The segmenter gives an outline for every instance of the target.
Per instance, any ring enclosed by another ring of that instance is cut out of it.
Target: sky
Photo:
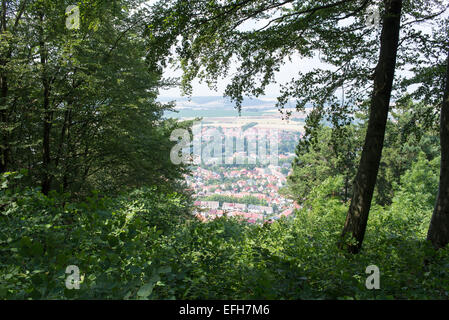
[[[306,72],[323,65],[318,58],[310,59],[302,59],[299,55],[293,58],[291,62],[286,62],[276,74],[276,82],[269,85],[266,90],[265,96],[270,97],[275,97],[279,95],[280,88],[280,84],[288,83],[293,78],[297,75],[299,71]],[[231,69],[231,76],[224,79],[220,79],[217,84],[218,91],[215,91],[209,88],[206,83],[201,83],[196,79],[192,84],[193,91],[191,96],[222,96],[227,85],[230,81],[233,72],[235,72],[236,66],[234,65]],[[160,90],[160,97],[181,97],[181,90],[178,88],[172,88],[167,90]],[[183,74],[181,70],[176,70],[172,67],[166,69],[164,73],[164,77],[179,77]]]
[[[275,81],[268,86],[265,91],[265,96],[268,97],[273,98],[278,96],[282,84],[287,84],[301,72],[308,72],[316,68],[321,68],[325,69],[330,67],[327,64],[321,63],[318,57],[310,58],[302,58],[297,54],[292,56],[292,61],[285,61],[285,63],[275,75]],[[192,96],[223,96],[226,87],[230,82],[231,77],[236,71],[237,65],[234,63],[231,67],[230,76],[224,79],[218,79],[217,84],[217,91],[210,89],[206,83],[202,83],[198,80],[194,80],[192,84]],[[261,20],[259,21],[250,21],[238,28],[242,30],[252,30],[264,26],[268,20]],[[181,70],[177,69],[178,65],[167,67],[164,71],[164,78],[170,78],[179,77],[183,74]],[[174,98],[183,96],[180,88],[171,88],[160,91],[160,96]],[[419,25],[420,29],[426,32],[431,32],[430,28],[424,23],[424,25]],[[445,12],[444,17],[448,16],[449,12]],[[156,2],[158,0],[152,0],[148,3]],[[270,17],[274,18],[275,16]]]
[[[292,62],[286,60],[280,71],[275,74],[275,82],[266,87],[265,96],[274,98],[279,95],[281,84],[286,84],[296,77],[300,71],[307,72],[319,67],[323,67],[325,65],[320,62],[318,57],[313,59],[304,59],[297,55],[292,56]],[[209,88],[206,83],[200,83],[199,80],[195,80],[192,84],[192,96],[223,96],[226,87],[230,82],[233,75],[236,72],[237,66],[234,62],[231,68],[230,76],[224,79],[220,79],[217,82],[217,92]],[[238,30],[245,31],[253,30],[265,26],[269,19],[263,19],[258,21],[250,20],[239,26]],[[180,88],[172,88],[165,90],[160,90],[160,97],[181,97],[182,95]],[[174,70],[180,65],[168,68],[167,67],[164,73],[164,78],[179,77],[183,74],[181,70]],[[275,13],[270,19],[274,18],[280,14]],[[148,3],[156,2],[158,0],[153,0]]]

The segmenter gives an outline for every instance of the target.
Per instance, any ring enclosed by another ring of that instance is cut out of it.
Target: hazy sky
[[[299,71],[306,72],[323,65],[318,58],[312,59],[302,59],[297,55],[292,62],[287,62],[276,74],[276,83],[270,84],[266,90],[266,96],[270,96],[275,97],[279,94],[280,84],[284,84],[288,82],[297,75]],[[201,83],[197,80],[194,81],[192,85],[193,90],[192,95],[195,96],[222,96],[224,92],[226,85],[229,84],[231,77],[218,81],[218,91],[211,90],[205,83]],[[160,96],[167,97],[177,97],[181,96],[181,90],[178,88],[172,88],[172,89],[160,91]],[[174,68],[167,68],[164,73],[164,77],[178,77],[182,75],[182,70],[174,70]],[[231,74],[235,72],[236,66],[233,66]]]
[[[307,72],[317,68],[325,68],[330,66],[320,62],[318,57],[311,59],[303,59],[297,54],[292,56],[292,62],[288,61],[281,67],[280,71],[276,73],[275,82],[266,87],[265,95],[269,97],[278,97],[281,85],[282,84],[287,84],[301,72]],[[226,87],[230,82],[231,77],[236,71],[236,64],[231,65],[230,77],[223,79],[219,79],[217,83],[218,90],[216,91],[210,89],[205,83],[201,83],[196,79],[192,84],[193,91],[191,96],[222,96]],[[238,28],[242,30],[250,30],[264,26],[268,20],[261,20],[257,22],[249,21]],[[160,90],[160,97],[181,97],[181,91],[178,87],[166,90]],[[179,77],[183,74],[181,70],[175,70],[176,66],[165,69],[164,77]],[[432,31],[426,22],[417,26],[422,31],[429,33]],[[447,17],[449,13],[448,11],[442,16]],[[151,0],[149,3],[157,1],[158,0]],[[447,6],[448,1],[444,0]],[[272,18],[276,17],[276,14],[271,17]]]
[[[280,89],[280,84],[286,84],[296,77],[299,71],[306,72],[310,71],[315,68],[325,66],[319,60],[318,58],[310,59],[301,59],[300,55],[296,55],[292,58],[292,62],[286,61],[285,63],[277,73],[275,78],[276,82],[269,85],[265,91],[265,96],[272,97],[278,97]],[[206,83],[201,83],[196,79],[192,84],[192,96],[222,96],[226,87],[236,70],[237,65],[233,64],[231,67],[230,77],[224,79],[220,79],[217,83],[218,91],[211,90]],[[238,30],[253,30],[265,26],[269,20],[262,19],[258,21],[250,20],[239,26]],[[160,96],[165,97],[177,97],[181,96],[181,90],[178,88],[172,88],[172,89],[160,91]],[[182,71],[171,68],[167,68],[164,73],[164,77],[178,77],[182,75]],[[274,13],[270,19],[277,17],[279,13]],[[157,1],[153,0],[149,3]],[[284,6],[285,7],[291,6],[290,5]]]

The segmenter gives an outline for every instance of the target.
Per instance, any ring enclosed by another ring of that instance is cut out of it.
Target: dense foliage
[[[179,194],[162,195],[153,189],[143,189],[115,198],[102,198],[94,194],[82,203],[70,204],[60,195],[46,196],[31,189],[13,193],[4,189],[1,193],[3,206],[0,218],[0,298],[13,299],[96,299],[100,298],[127,299],[406,299],[447,299],[449,295],[449,253],[448,248],[435,252],[425,240],[425,234],[432,211],[434,190],[438,183],[438,159],[429,162],[424,155],[403,175],[392,204],[385,208],[376,205],[370,218],[364,250],[356,256],[337,249],[336,242],[347,207],[334,192],[343,186],[343,176],[327,179],[311,191],[313,195],[304,208],[298,211],[293,221],[282,220],[266,226],[251,225],[233,219],[221,218],[205,224],[189,216],[189,202]],[[83,279],[79,290],[66,290],[65,285],[67,265],[78,265]],[[366,290],[366,267],[373,264],[380,268],[380,290]],[[7,181],[13,181],[20,176],[9,175]]]
[[[288,179],[288,185],[282,193],[300,202],[307,200],[311,195],[310,190],[319,185],[330,176],[340,175],[344,177],[344,184],[341,189],[337,191],[344,201],[348,201],[352,190],[352,185],[360,155],[364,137],[366,133],[366,115],[359,113],[356,117],[356,123],[333,128],[322,124],[318,125],[298,144],[292,172]],[[394,186],[399,184],[401,177],[417,158],[422,151],[429,161],[438,157],[440,150],[437,126],[437,116],[429,111],[430,107],[406,99],[392,110],[387,126],[384,148],[374,195],[374,201],[382,206],[391,204],[394,194]]]
[[[222,202],[235,203],[257,205],[264,205],[262,206],[268,205],[267,201],[264,199],[260,199],[256,197],[252,196],[245,196],[241,198],[234,197],[230,196],[227,196],[215,194],[204,198],[205,201],[215,201]]]
[[[149,14],[145,7],[134,11],[145,1],[135,0],[116,1],[114,6],[102,1],[86,1],[80,8],[80,29],[69,29],[66,25],[65,8],[70,4],[66,1],[37,1],[3,1],[5,9],[1,11],[0,76],[0,172],[17,171],[24,168],[28,170],[26,185],[40,185],[44,194],[54,190],[76,194],[86,194],[92,189],[111,192],[164,182],[173,183],[182,176],[182,168],[174,166],[169,159],[170,149],[174,144],[169,138],[172,131],[182,125],[172,121],[163,121],[164,111],[172,109],[172,105],[156,102],[158,91],[162,86],[171,84],[161,79],[162,68],[156,63],[159,53],[149,49],[148,41],[143,36],[145,29],[144,18]]]

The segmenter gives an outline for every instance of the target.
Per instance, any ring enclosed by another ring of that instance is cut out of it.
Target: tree
[[[417,88],[412,92],[411,97],[422,100],[425,105],[432,106],[425,112],[420,112],[419,116],[424,119],[433,119],[435,115],[440,117],[440,146],[441,150],[440,183],[431,221],[427,234],[427,238],[433,245],[437,249],[446,246],[449,240],[448,203],[448,171],[449,173],[448,148],[448,87],[449,65],[447,48],[449,44],[448,39],[449,32],[447,18],[443,18],[438,21],[437,28],[433,29],[431,34],[422,35],[417,38],[419,49],[409,55],[416,61],[416,65],[413,69],[413,76],[402,81],[404,86],[417,85]]]
[[[344,176],[343,188],[337,191],[337,196],[346,203],[352,195],[352,188],[351,184],[357,171],[357,164],[360,160],[364,139],[366,135],[368,114],[359,113],[354,116],[357,123],[334,129],[323,124],[315,127],[315,132],[309,132],[310,136],[302,140],[298,145],[291,175],[287,178],[287,187],[282,191],[285,195],[301,203],[311,198],[310,191],[321,184],[325,180],[334,176]],[[409,99],[401,99],[390,112],[390,116],[387,123],[382,158],[380,163],[377,181],[373,197],[373,202],[385,208],[391,204],[396,192],[396,187],[401,184],[401,178],[411,167],[420,153],[424,154],[429,161],[438,157],[440,152],[437,131],[437,115],[430,112],[434,107],[419,103],[415,103]],[[432,115],[429,119],[428,114]]]
[[[378,64],[375,71],[374,88],[371,101],[370,114],[365,141],[357,174],[354,182],[352,199],[347,217],[342,234],[343,239],[349,233],[356,242],[343,244],[353,253],[357,253],[361,248],[365,232],[378,172],[383,146],[385,132],[390,105],[390,101],[396,65],[397,49],[398,49],[402,6],[402,0],[385,1],[386,11],[383,20],[380,55]]]
[[[292,173],[288,176],[287,183],[287,187],[281,192],[300,203],[306,201],[309,197],[309,193],[313,188],[318,186],[330,177],[340,175],[344,177],[344,184],[343,189],[338,192],[342,200],[346,202],[349,198],[351,194],[351,186],[350,184],[354,177],[356,168],[356,162],[359,156],[358,150],[361,144],[361,129],[357,128],[353,125],[342,127],[337,131],[327,126],[322,125],[317,128],[316,139],[304,140],[298,146],[296,152],[296,157],[293,163]],[[340,136],[336,136],[339,132]]]
[[[107,191],[118,191],[125,188],[152,184],[169,186],[175,185],[187,168],[173,165],[169,159],[170,149],[175,143],[169,140],[171,130],[190,125],[164,120],[164,112],[172,108],[172,104],[162,104],[156,101],[159,88],[172,83],[162,80],[158,53],[143,35],[146,27],[144,22],[149,16],[148,9],[141,0],[127,0],[115,1],[112,7],[109,2],[97,0],[85,1],[79,5],[81,23],[79,29],[67,29],[65,13],[67,1],[37,1],[3,1],[4,30],[0,50],[0,71],[5,94],[1,100],[0,117],[2,171],[17,171],[23,168],[28,169],[28,185],[41,185],[41,190],[45,195],[54,190],[80,195],[92,189]]]
[[[401,176],[409,169],[420,153],[425,153],[427,160],[432,160],[439,156],[439,139],[437,134],[438,130],[438,115],[432,112],[435,108],[422,102],[415,103],[408,96],[407,98],[398,100],[394,107],[391,111],[387,125],[382,157],[379,170],[373,201],[378,204],[384,207],[391,205],[395,190],[395,185],[399,185]]]
[[[447,60],[446,78],[444,88],[444,94],[441,106],[440,134],[441,148],[440,181],[438,190],[438,194],[428,232],[427,239],[430,240],[435,248],[441,248],[445,246],[449,243],[449,53]]]
[[[18,141],[13,140],[11,132],[15,129],[18,124],[13,119],[13,107],[17,104],[17,100],[10,100],[11,92],[15,89],[10,87],[13,80],[10,74],[13,67],[12,59],[14,49],[17,39],[17,33],[24,15],[25,8],[27,4],[26,1],[10,1],[2,0],[0,12],[0,35],[1,39],[0,50],[0,173],[4,173],[9,169],[11,160],[11,146]],[[17,63],[14,67],[23,67],[23,63],[18,66]]]

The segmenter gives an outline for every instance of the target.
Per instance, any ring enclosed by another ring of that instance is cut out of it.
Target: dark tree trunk
[[[72,111],[70,110],[69,110],[67,115],[68,117],[67,121],[66,134],[66,150],[65,155],[63,172],[62,187],[63,192],[66,192],[69,186],[68,176],[71,165],[71,161],[76,161],[73,159],[75,159],[73,155],[74,152],[72,148],[71,139],[72,116]]]
[[[12,140],[13,134],[8,130],[14,119],[14,107],[17,97],[13,98],[15,102],[11,104],[8,100],[9,92],[9,80],[6,68],[12,57],[13,46],[11,42],[5,48],[9,46],[9,49],[0,56],[0,118],[1,127],[5,128],[0,131],[0,173],[17,169],[14,164],[13,155],[14,150]],[[11,4],[11,1],[3,0],[1,2],[0,27],[0,31],[3,36],[1,41],[8,41],[9,37],[5,36],[7,33],[14,34],[16,29],[19,24],[27,5],[27,1],[20,1],[20,5],[17,7]],[[8,25],[7,12],[17,10],[14,22],[9,29]]]
[[[445,82],[444,96],[441,111],[440,138],[441,150],[441,156],[440,179],[438,194],[433,214],[428,231],[427,238],[433,245],[437,249],[444,247],[449,243],[449,54],[448,56],[447,63],[446,84]]]
[[[44,114],[43,121],[43,151],[42,156],[43,166],[42,181],[41,183],[42,191],[46,196],[50,190],[51,182],[52,178],[52,174],[50,166],[51,162],[50,145],[50,136],[52,125],[52,112],[50,109],[50,82],[48,77],[47,64],[47,59],[48,53],[45,44],[43,26],[43,13],[40,16],[41,29],[40,40],[40,61],[42,65],[42,75],[43,97],[43,110]]]
[[[43,135],[43,170],[42,187],[42,191],[46,196],[50,189],[51,181],[50,162],[51,164],[50,147],[50,138],[51,124],[52,118],[51,113],[49,110],[49,87],[48,82],[44,80],[44,100],[43,104],[44,110]]]
[[[9,136],[7,130],[2,130],[1,134],[0,149],[0,173],[3,173],[7,171],[9,166]],[[5,75],[1,75],[0,80],[1,93],[0,104],[1,109],[0,112],[0,122],[3,126],[8,124],[8,118],[6,106],[7,106],[7,102],[8,88],[7,79]],[[2,67],[5,65],[1,62]]]
[[[402,0],[385,0],[386,11],[383,20],[383,25],[381,37],[381,45],[379,61],[376,68],[374,82],[374,90],[372,96],[368,126],[364,145],[358,170],[354,183],[351,203],[342,234],[340,246],[345,247],[352,253],[358,253],[361,248],[365,232],[381,158],[391,95],[396,65],[397,50],[399,41]],[[350,243],[348,237],[353,239]]]
[[[1,73],[0,78],[0,122],[3,126],[8,124],[7,106],[8,86],[8,80],[6,75],[6,71],[2,68],[5,68],[8,60],[6,56],[0,58]],[[8,131],[3,129],[0,133],[1,137],[0,146],[0,173],[4,173],[8,170],[9,158],[9,144]],[[0,31],[3,34],[5,34],[7,30],[6,19],[6,12],[7,8],[6,4],[6,0],[3,0],[1,6]]]
[[[349,181],[348,174],[346,174],[345,179],[345,189],[344,202],[346,203],[348,200],[348,193],[349,185],[348,187]]]

